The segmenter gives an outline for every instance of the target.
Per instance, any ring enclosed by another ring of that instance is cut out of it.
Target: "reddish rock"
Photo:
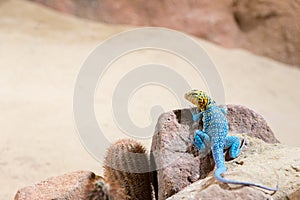
[[[157,131],[153,138],[151,152],[154,153],[152,162],[155,162],[157,169],[157,181],[155,190],[157,191],[157,196],[159,200],[165,199],[178,192],[185,187],[201,178],[205,177],[213,168],[213,161],[210,155],[200,158],[200,156],[194,147],[191,141],[191,133],[188,125],[183,125],[178,123],[176,115],[172,112],[168,112],[161,115],[157,124]],[[206,168],[202,167],[206,165]]]
[[[280,142],[275,138],[275,136],[273,132],[266,121],[261,115],[250,109],[244,106],[238,105],[227,105],[227,119],[229,126],[229,131],[232,132],[242,133],[246,133],[254,137],[261,139],[266,142],[271,143],[276,143]]]
[[[94,181],[96,177],[94,173],[87,171],[79,171],[70,173],[60,176],[50,178],[37,184],[19,189],[16,194],[14,200],[31,200],[52,199],[78,200],[87,199],[88,195],[88,189],[92,187],[91,185],[93,181]]]
[[[284,1],[272,0],[254,0],[250,1],[246,0],[235,0],[233,3],[233,15],[240,31],[238,42],[235,46],[245,48],[255,53],[273,58],[274,59],[286,63],[300,66],[300,38],[298,37],[300,33],[300,27],[298,22],[300,19],[300,0],[288,0]]]
[[[210,153],[204,155],[200,155],[192,143],[193,139],[193,134],[196,129],[202,129],[202,123],[193,123],[190,109],[184,109],[169,112],[162,114],[159,119],[156,127],[156,131],[153,137],[151,151],[153,153],[152,162],[156,163],[157,171],[157,181],[156,186],[157,196],[159,200],[162,200],[167,198],[178,192],[187,186],[202,178],[204,178],[214,169],[214,162]],[[268,126],[265,120],[259,115],[246,107],[240,106],[228,105],[228,115],[230,131],[238,132],[241,131],[249,135],[260,138],[265,141],[270,143],[274,143],[278,142],[273,133]]]
[[[154,0],[148,1],[130,0],[120,0],[116,1],[104,0],[30,0],[38,2],[63,12],[86,18],[103,22],[118,24],[126,24],[146,26],[158,26],[170,28],[191,34],[221,45],[227,47],[244,48],[257,54],[269,57],[279,61],[294,65],[300,66],[300,39],[298,36],[300,33],[300,27],[298,23],[300,19],[300,0],[288,0],[284,1],[272,0],[225,0],[221,1],[201,0],[196,1],[186,0],[177,1],[167,0]]]

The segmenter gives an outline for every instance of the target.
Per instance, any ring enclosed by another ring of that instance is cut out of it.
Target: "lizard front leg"
[[[200,111],[198,114],[196,111],[195,112],[193,108],[189,108],[191,109],[191,113],[193,121],[194,122],[201,120],[199,119],[202,118],[203,114],[204,113]]]
[[[194,144],[200,153],[202,153],[208,150],[208,149],[210,142],[210,138],[207,134],[200,130],[196,130],[194,134],[194,140],[195,140]]]

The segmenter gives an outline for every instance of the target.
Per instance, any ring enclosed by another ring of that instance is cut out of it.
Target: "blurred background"
[[[82,64],[95,47],[115,34],[138,27],[149,26],[165,27],[183,32],[190,35],[204,48],[215,64],[222,78],[225,90],[226,103],[244,105],[261,114],[267,121],[281,143],[292,146],[300,146],[299,124],[300,114],[300,95],[299,91],[300,81],[300,0],[279,1],[275,0],[224,0],[220,1],[202,0],[150,0],[115,1],[103,0],[0,0],[0,137],[0,183],[1,187],[0,199],[12,199],[18,188],[33,184],[46,178],[77,170],[90,170],[98,174],[102,174],[102,166],[89,154],[81,143],[76,131],[73,115],[73,92],[76,79]],[[99,123],[105,131],[107,138],[112,142],[119,138],[129,137],[122,134],[115,124],[111,112],[111,96],[118,79],[134,66],[154,61],[169,66],[186,78],[193,87],[198,88],[203,84],[203,77],[195,77],[194,71],[190,70],[189,65],[181,59],[162,51],[143,50],[121,58],[111,65],[110,70],[105,75],[95,94],[95,112]],[[161,104],[165,110],[177,109],[179,105],[174,95],[158,87],[146,88],[135,93],[129,104],[129,110],[135,124],[143,126],[152,122],[147,116],[153,104]],[[151,137],[142,142],[149,148]]]

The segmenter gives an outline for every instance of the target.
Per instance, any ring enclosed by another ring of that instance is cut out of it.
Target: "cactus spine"
[[[152,200],[152,195],[150,179],[149,166],[149,162],[145,148],[139,143],[133,140],[129,139],[123,139],[118,141],[112,145],[108,148],[104,163],[104,176],[106,180],[109,180],[117,184],[125,190],[126,196],[126,200]]]

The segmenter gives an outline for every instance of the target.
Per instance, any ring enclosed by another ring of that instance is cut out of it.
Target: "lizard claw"
[[[239,149],[247,148],[248,142],[248,140],[244,137],[241,142]]]
[[[195,115],[196,114],[195,107],[194,107],[190,105],[189,104],[190,111],[192,115]]]
[[[198,112],[197,106],[196,108],[191,106],[190,107],[190,113],[191,111],[192,118],[194,122],[199,121],[200,117],[201,115],[202,117],[201,112]]]

